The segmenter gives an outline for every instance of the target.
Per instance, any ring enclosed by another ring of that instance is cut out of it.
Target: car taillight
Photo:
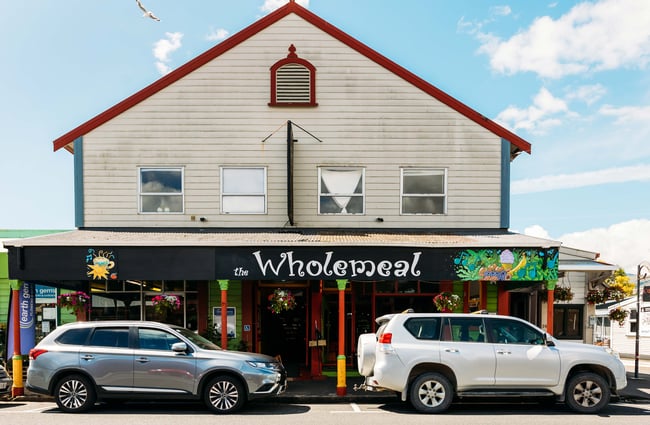
[[[39,356],[47,352],[47,350],[43,349],[38,349],[34,348],[29,351],[29,359],[32,360],[36,359]]]
[[[390,344],[392,340],[392,333],[383,333],[379,336],[378,341],[379,343],[384,344]]]

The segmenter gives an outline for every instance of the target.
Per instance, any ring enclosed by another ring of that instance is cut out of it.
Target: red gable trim
[[[134,106],[154,94],[194,71],[259,32],[290,14],[294,13],[313,25],[357,51],[460,113],[478,124],[511,143],[521,150],[530,153],[531,149],[530,143],[454,98],[340,30],[308,10],[292,1],[257,21],[243,30],[227,39],[141,90],[62,136],[53,141],[55,151],[67,146],[79,137],[84,135]]]

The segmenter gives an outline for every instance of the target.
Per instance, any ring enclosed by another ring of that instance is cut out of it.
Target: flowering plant
[[[620,326],[623,326],[626,318],[628,315],[628,311],[623,309],[619,307],[617,307],[609,312],[609,317],[610,319],[618,322]]]
[[[160,313],[166,313],[171,310],[179,310],[181,306],[180,299],[175,295],[160,294],[162,295],[157,295],[152,298],[152,302],[155,312]]]
[[[450,292],[442,292],[434,297],[433,300],[434,304],[439,311],[444,312],[450,312],[454,310],[459,307],[461,300],[459,296]]]
[[[84,292],[80,291],[71,293],[67,293],[59,295],[57,299],[57,304],[59,307],[66,308],[73,311],[76,314],[90,311],[91,297]]]
[[[554,301],[571,301],[573,298],[574,294],[571,290],[571,288],[556,286],[554,290]]]
[[[268,298],[269,302],[268,308],[273,314],[278,314],[284,311],[288,311],[293,309],[296,305],[296,300],[291,291],[277,288]]]
[[[604,292],[606,291],[594,290],[589,290],[587,294],[586,299],[590,304],[600,304],[606,301],[608,295]]]

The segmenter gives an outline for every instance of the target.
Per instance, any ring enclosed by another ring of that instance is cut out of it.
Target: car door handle
[[[91,355],[88,354],[86,355],[81,356],[81,359],[84,360],[93,360],[95,356]]]
[[[459,351],[458,349],[452,348],[448,348],[444,350],[447,352],[452,353],[458,353]]]
[[[150,361],[147,357],[140,357],[136,359],[137,362],[142,363],[146,363]]]
[[[513,354],[509,351],[505,350],[497,350],[496,353],[499,354],[504,355],[508,355]]]

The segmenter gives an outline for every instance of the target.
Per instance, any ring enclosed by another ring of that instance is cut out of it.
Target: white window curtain
[[[347,214],[347,206],[353,195],[363,176],[363,169],[333,169],[321,168],[321,179],[326,191],[324,194],[329,194],[337,206],[341,208],[343,214]]]

